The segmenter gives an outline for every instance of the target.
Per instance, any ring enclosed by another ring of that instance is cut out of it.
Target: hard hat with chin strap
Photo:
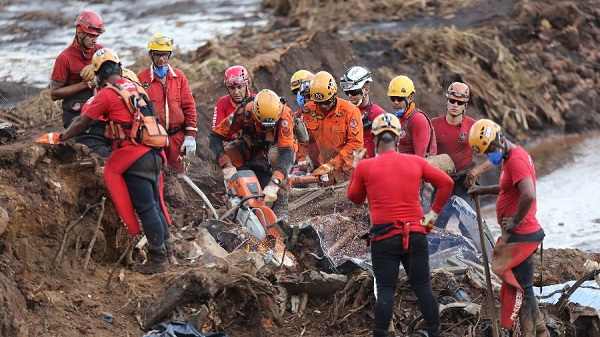
[[[373,120],[372,125],[371,133],[377,136],[381,134],[386,131],[389,131],[399,137],[402,131],[401,124],[399,120],[395,115],[388,113],[383,114],[379,115]]]
[[[413,81],[407,76],[402,75],[398,76],[391,80],[388,90],[388,97],[407,97],[414,93],[415,93],[415,87]]]
[[[94,72],[98,72],[104,62],[113,62],[120,66],[121,62],[117,54],[110,49],[106,48],[96,50],[92,58],[92,64]]]
[[[293,92],[300,89],[301,84],[306,81],[310,81],[314,76],[315,75],[311,72],[307,70],[297,70],[292,76],[290,80],[290,90]]]
[[[323,102],[327,101],[335,95],[337,94],[337,85],[333,76],[329,73],[325,71],[319,71],[313,78],[310,83],[310,87],[311,99],[316,102]]]
[[[366,67],[358,66],[352,66],[347,70],[341,78],[340,83],[342,90],[346,91],[353,90],[362,89],[367,82],[372,82],[371,72]]]
[[[153,35],[148,43],[148,49],[151,51],[156,51],[171,52],[173,49],[173,45],[174,41],[173,38],[162,33],[158,33]]]
[[[257,93],[257,94],[253,101],[253,111],[254,115],[259,122],[265,127],[274,127],[276,123],[279,119],[283,110],[283,105],[278,95],[274,92],[268,89],[264,89]]]
[[[469,88],[465,83],[459,82],[453,82],[448,88],[446,96],[447,98],[454,99],[459,101],[468,102],[470,98],[470,92]]]

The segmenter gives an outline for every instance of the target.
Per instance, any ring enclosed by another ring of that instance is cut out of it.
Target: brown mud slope
[[[299,269],[255,270],[252,254],[241,252],[220,256],[205,253],[201,258],[186,259],[206,233],[197,227],[209,212],[199,196],[175,176],[167,174],[166,199],[174,221],[173,233],[180,264],[161,276],[143,276],[132,271],[125,263],[115,264],[133,242],[122,226],[109,199],[101,203],[107,192],[102,181],[102,161],[81,146],[39,147],[32,140],[41,132],[60,129],[60,112],[45,90],[0,115],[0,121],[11,121],[20,130],[17,142],[0,146],[0,336],[141,336],[150,316],[163,321],[179,318],[202,323],[204,331],[224,330],[233,336],[369,336],[374,301],[371,277],[365,273],[352,274],[340,290],[325,298],[310,295],[301,314],[290,313],[281,285],[283,281],[297,278],[303,267],[316,265],[313,256],[300,253]],[[405,73],[416,81],[418,104],[432,117],[439,113],[444,91],[450,81],[463,80],[471,85],[474,99],[468,112],[476,117],[487,116],[502,122],[510,134],[524,141],[550,132],[582,132],[598,128],[598,53],[600,12],[595,1],[473,1],[385,1],[263,0],[264,5],[279,15],[264,28],[247,28],[172,60],[190,77],[199,113],[199,158],[193,158],[188,174],[223,214],[221,176],[213,167],[205,139],[215,100],[226,92],[221,85],[223,69],[238,62],[251,70],[253,89],[271,88],[294,104],[288,88],[290,74],[301,68],[317,71],[323,69],[339,77],[351,64],[362,64],[371,68],[374,77],[373,96],[385,109],[390,109],[386,95],[387,83],[394,76]],[[541,279],[546,285],[576,279],[587,272],[582,266],[586,259],[600,260],[600,253],[546,249]],[[442,317],[446,336],[484,336],[490,321],[484,312],[480,315],[449,314]],[[349,218],[359,219],[364,210],[348,207],[342,193],[304,206],[292,214],[294,220],[342,209]],[[396,330],[404,333],[418,313],[415,299],[401,278],[396,313]],[[456,280],[476,303],[484,304],[484,290],[463,275]],[[567,334],[587,330],[547,307],[546,311]],[[449,275],[437,271],[433,276],[435,293],[442,294]],[[129,67],[138,71],[148,60],[139,60]],[[102,320],[102,313],[112,314],[112,323]],[[182,300],[172,304],[171,294],[179,295]],[[350,224],[341,230],[351,234],[354,224]]]

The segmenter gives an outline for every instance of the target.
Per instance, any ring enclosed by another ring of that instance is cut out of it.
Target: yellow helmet
[[[383,114],[379,115],[373,120],[372,124],[371,133],[375,135],[379,135],[385,131],[390,131],[396,135],[396,136],[400,136],[401,132],[401,124],[399,120],[395,115],[388,113]]]
[[[280,117],[283,110],[283,105],[278,95],[274,92],[268,89],[264,89],[258,92],[253,101],[253,113],[256,118],[263,126],[268,127],[273,127]]]
[[[331,74],[325,71],[319,71],[313,78],[310,83],[310,87],[311,99],[316,102],[324,102],[328,100],[337,94],[337,85],[335,80]]]
[[[96,51],[92,58],[92,63],[93,69],[96,74],[104,62],[110,61],[120,65],[121,63],[120,59],[116,53],[111,50],[107,48],[103,48]]]
[[[470,130],[468,140],[469,144],[476,153],[481,154],[485,152],[488,148],[491,143],[495,141],[498,134],[501,133],[501,127],[497,124],[491,120],[487,119],[480,119],[473,124]]]
[[[131,70],[127,68],[122,68],[122,77],[123,77],[130,80],[131,81],[138,82],[139,84],[139,80],[136,74]]]
[[[388,91],[388,96],[393,97],[407,97],[414,93],[415,93],[415,88],[412,80],[406,76],[402,75],[398,76],[391,80]]]
[[[166,35],[162,33],[158,33],[153,35],[148,43],[148,49],[152,51],[160,51],[171,52],[173,49],[173,42],[174,42],[173,38]]]
[[[290,80],[290,87],[292,92],[299,89],[302,83],[303,82],[311,79],[315,75],[311,72],[306,70],[297,70],[292,76]]]

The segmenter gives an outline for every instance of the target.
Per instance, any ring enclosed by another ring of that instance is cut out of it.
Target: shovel
[[[474,199],[474,203],[476,208],[476,212],[479,231],[483,261],[484,268],[486,281],[488,303],[490,310],[492,321],[492,337],[499,337],[499,331],[494,301],[491,280],[490,270],[488,258],[486,249],[482,217],[481,214],[479,196],[475,194]]]

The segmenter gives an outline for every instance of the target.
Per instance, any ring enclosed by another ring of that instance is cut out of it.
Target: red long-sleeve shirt
[[[181,70],[169,66],[165,79],[165,85],[162,84],[160,80],[152,71],[152,67],[146,68],[138,74],[139,81],[146,90],[148,95],[151,100],[157,116],[161,124],[169,131],[180,127],[185,126],[185,134],[191,136],[196,136],[197,132],[197,118],[195,102],[186,76]],[[168,117],[167,114],[167,105],[168,107]]]
[[[405,132],[405,135],[399,140],[398,147],[398,152],[402,153],[413,154],[423,157],[435,155],[437,154],[437,144],[435,138],[435,134],[432,130],[429,119],[424,112],[416,108],[415,104],[412,103],[405,115],[400,120],[402,128]],[[429,145],[429,153],[426,152]]]
[[[382,114],[386,113],[385,110],[375,103],[369,102],[370,103],[363,107],[359,107],[362,117],[366,114],[369,121],[371,122],[378,116]],[[367,158],[371,158],[375,157],[375,145],[371,136],[371,127],[364,130],[364,146],[367,151]]]
[[[431,209],[438,214],[450,197],[453,186],[453,179],[443,171],[431,165],[423,158],[418,156],[398,153],[390,149],[380,154],[375,158],[367,159],[360,161],[353,171],[347,193],[349,200],[356,204],[362,204],[368,196],[371,221],[374,225],[389,223],[397,220],[410,224],[410,231],[426,233],[425,227],[421,226],[420,221],[424,215],[420,203],[420,190],[422,178],[428,181],[438,189]],[[400,230],[394,230],[385,237],[400,234]]]

